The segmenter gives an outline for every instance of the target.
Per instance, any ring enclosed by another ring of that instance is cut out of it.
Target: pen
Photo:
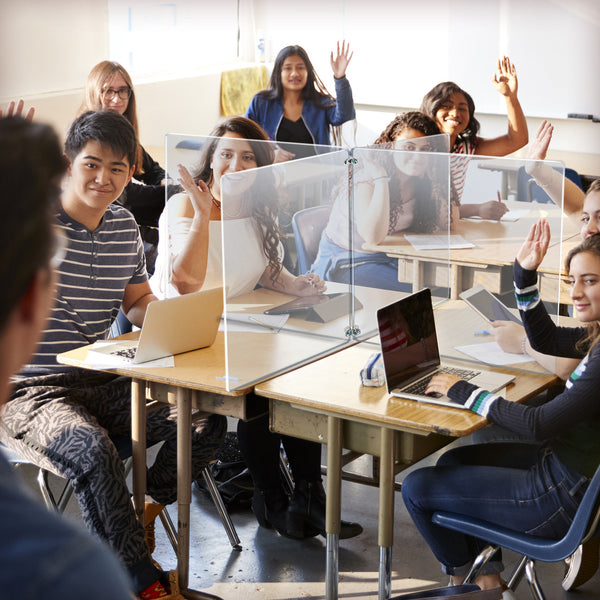
[[[474,333],[475,336],[485,336],[490,335],[490,332],[487,330],[475,330]]]
[[[499,190],[497,192],[497,196],[498,202],[502,202],[501,194]]]
[[[249,315],[248,319],[253,321],[260,325],[269,329],[275,332],[279,332],[279,328],[273,327],[272,326],[257,319]]]

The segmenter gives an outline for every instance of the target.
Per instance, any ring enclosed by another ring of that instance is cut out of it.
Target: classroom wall
[[[84,81],[91,67],[108,56],[108,0],[22,0],[18,2],[0,2],[0,107],[13,98],[23,97],[37,108],[38,119],[50,122],[61,132],[65,131],[80,104]],[[141,141],[145,146],[162,146],[165,132],[207,135],[220,119],[220,72],[222,68],[236,68],[240,64],[231,64],[204,70],[181,78],[134,80],[138,100]],[[357,90],[358,127],[354,141],[352,128],[347,128],[347,143],[369,143],[371,134],[379,132],[395,112],[417,108],[416,104],[379,106],[360,92],[366,84],[376,88],[377,81],[361,67],[364,58],[357,55],[349,67],[348,75]],[[555,133],[552,145],[553,152],[577,152],[597,155],[596,173],[600,173],[600,123],[553,118]],[[309,35],[302,36],[303,29],[298,29],[298,36],[309,41],[316,37],[327,46],[324,57],[318,56],[319,71],[328,86],[332,86],[327,56],[337,37],[345,35],[343,29],[326,27],[327,23],[342,15],[350,3],[356,11],[356,3],[333,0],[322,7]],[[276,8],[284,6],[271,0],[254,0],[256,28],[265,32],[266,27],[275,27],[279,18]],[[490,137],[504,132],[507,119],[502,115],[477,111],[483,134]],[[368,51],[390,65],[390,78],[394,77],[394,69],[403,72],[397,58],[371,47]],[[386,15],[387,0],[371,0],[368,10],[372,14]],[[527,118],[531,136],[542,118],[538,116]],[[270,57],[279,49],[279,40],[268,37]],[[558,77],[547,85],[549,107],[552,102],[551,86],[561,84]],[[402,86],[398,85],[398,101],[403,99]],[[590,84],[597,85],[590,77]]]

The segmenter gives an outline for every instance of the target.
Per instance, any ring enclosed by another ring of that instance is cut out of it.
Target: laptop
[[[223,309],[223,288],[213,288],[198,292],[152,302],[148,305],[143,325],[138,340],[118,340],[113,344],[108,344],[93,350],[115,357],[119,357],[129,364],[140,364],[153,360],[210,346],[214,343],[220,322]]]
[[[513,380],[515,376],[484,370],[473,369],[442,363],[440,357],[430,290],[426,288],[377,311],[378,325],[388,393],[397,397],[457,408],[466,408],[445,396],[425,395],[425,389],[430,379],[439,372],[450,372],[490,392],[496,392]]]

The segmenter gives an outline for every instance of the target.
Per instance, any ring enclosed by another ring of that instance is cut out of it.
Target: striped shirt
[[[462,195],[466,180],[470,159],[469,155],[475,154],[477,149],[477,143],[473,143],[468,140],[465,139],[461,140],[457,140],[451,152],[450,163],[452,185],[456,191],[459,202]]]
[[[148,279],[146,268],[143,246],[138,227],[131,213],[122,207],[114,204],[109,206],[99,225],[93,232],[73,219],[61,208],[57,216],[57,224],[67,238],[67,252],[57,272],[59,283],[57,287],[56,300],[41,341],[30,363],[21,371],[21,375],[30,376],[67,371],[71,368],[57,363],[56,355],[106,338],[112,322],[118,313],[127,285],[142,283]]]

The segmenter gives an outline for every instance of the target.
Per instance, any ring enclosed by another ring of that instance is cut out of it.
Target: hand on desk
[[[525,335],[524,327],[512,321],[506,321],[498,320],[491,323],[492,330],[491,331],[496,341],[503,351],[508,353],[519,354],[522,352],[522,340]]]
[[[443,373],[445,374],[439,374],[434,376],[429,383],[425,391],[426,394],[434,393],[438,393],[444,396],[446,396],[450,388],[461,379],[455,375],[449,374]]]
[[[308,273],[294,278],[289,293],[301,296],[305,296],[318,295],[324,293],[327,284],[315,273]]]
[[[504,203],[499,201],[494,200],[480,204],[479,215],[482,219],[495,220],[500,220],[505,213],[508,212],[508,207]]]

